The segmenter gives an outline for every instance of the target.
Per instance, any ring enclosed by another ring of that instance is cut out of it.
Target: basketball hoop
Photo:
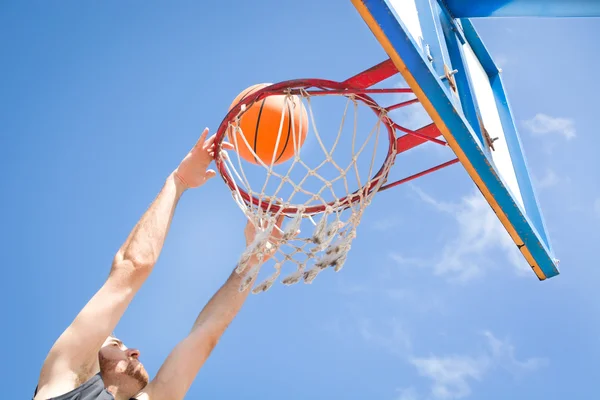
[[[386,185],[389,173],[399,152],[407,150],[400,140],[409,136],[422,142],[429,140],[445,145],[443,141],[438,140],[439,131],[432,130],[428,135],[407,129],[395,122],[390,115],[391,111],[418,102],[413,98],[384,107],[373,98],[377,95],[413,95],[408,88],[392,88],[378,89],[370,87],[398,73],[393,64],[388,60],[343,82],[318,79],[291,80],[265,86],[247,95],[231,107],[218,129],[215,139],[217,150],[215,160],[218,171],[229,188],[236,203],[257,229],[256,237],[240,258],[236,272],[245,275],[240,290],[245,290],[259,273],[260,265],[248,269],[248,261],[253,255],[262,261],[273,229],[279,229],[275,223],[282,213],[289,220],[281,229],[281,242],[272,258],[275,272],[253,288],[253,294],[268,290],[279,277],[285,263],[295,264],[296,270],[281,280],[283,284],[290,285],[301,281],[311,283],[319,273],[330,267],[337,272],[342,268],[364,212],[376,193],[411,179],[411,177]],[[275,156],[261,159],[256,152],[256,141],[252,147],[246,137],[258,140],[258,126],[255,137],[241,131],[241,122],[247,110],[271,96],[282,96],[282,107],[275,148],[285,141],[285,146],[293,145],[293,157],[278,165]],[[333,126],[331,113],[319,114],[314,104],[318,99],[331,99],[343,104],[341,123]],[[253,162],[243,159],[237,150],[235,157],[227,156],[221,149],[221,143],[227,138],[238,149],[243,148],[245,153],[252,154]],[[306,107],[308,119],[294,120],[295,112],[289,112],[295,107]],[[288,116],[287,137],[282,136],[284,116]],[[308,129],[310,135],[302,145],[300,134]],[[312,148],[304,150],[310,140]],[[407,134],[398,138],[397,131]],[[303,234],[306,225],[310,234]]]

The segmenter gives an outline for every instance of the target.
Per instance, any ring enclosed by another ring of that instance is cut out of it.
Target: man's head
[[[138,360],[140,353],[137,349],[129,349],[117,338],[113,336],[109,336],[105,341],[99,353],[99,362],[101,375],[104,382],[107,387],[112,386],[124,393],[136,393],[143,389],[148,383],[149,379],[148,374],[140,361]]]

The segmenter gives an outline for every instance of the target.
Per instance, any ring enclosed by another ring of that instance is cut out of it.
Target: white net
[[[313,95],[302,89],[299,96],[286,94],[275,148],[285,139],[293,145],[294,156],[285,162],[276,164],[275,156],[265,162],[259,158],[241,130],[241,120],[249,107],[243,107],[239,114],[229,123],[230,140],[237,149],[244,145],[256,158],[257,164],[246,162],[237,151],[234,156],[224,157],[226,171],[235,184],[232,194],[237,204],[255,226],[257,234],[240,258],[236,271],[244,276],[240,290],[245,290],[266,267],[262,262],[265,257],[264,251],[275,249],[268,262],[274,266],[263,280],[257,279],[252,292],[256,294],[267,290],[281,277],[283,285],[290,285],[303,281],[310,284],[325,269],[340,270],[343,266],[365,209],[377,191],[384,183],[395,157],[395,146],[386,125],[387,112],[370,101],[359,100],[357,95]],[[284,134],[284,114],[294,118],[294,113],[288,113],[287,107],[298,107],[303,105],[307,111],[308,120],[292,121]],[[268,242],[274,229],[278,229],[280,238],[276,247]],[[301,132],[306,131],[305,122],[309,125],[303,145],[299,145]],[[280,229],[275,223],[283,212],[286,218]],[[243,191],[255,201],[244,199]],[[275,213],[272,205],[280,207]],[[259,261],[256,266],[250,259]]]

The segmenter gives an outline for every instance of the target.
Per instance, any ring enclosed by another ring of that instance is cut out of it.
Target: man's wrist
[[[180,178],[176,172],[175,170],[167,179],[168,183],[170,181],[174,185],[178,196],[180,196],[189,188],[187,184]]]

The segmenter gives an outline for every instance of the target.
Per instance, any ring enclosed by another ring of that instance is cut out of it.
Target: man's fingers
[[[214,141],[216,137],[216,134],[211,135],[207,140],[207,136],[209,132],[209,128],[205,128],[193,148],[194,149],[199,148],[209,149],[210,151],[214,151]],[[225,150],[233,150],[235,149],[234,145],[224,140],[221,144],[221,148]]]
[[[226,152],[222,151],[221,154],[221,158],[224,160],[228,160],[228,154]],[[215,152],[213,151],[209,151],[209,155],[214,161],[215,157]]]
[[[213,137],[209,138],[206,142],[204,146],[210,151],[214,151],[214,150],[216,146],[213,142],[214,142],[214,134]],[[221,145],[221,150],[233,150],[236,148],[230,143],[226,142],[222,142]]]
[[[229,150],[233,150],[235,149],[234,145],[228,142],[224,141],[222,143],[222,148],[225,149]]]
[[[278,227],[281,227],[282,224],[285,217],[285,216],[282,212],[277,219],[277,222],[276,223]]]
[[[216,136],[216,134],[214,134],[204,142],[204,148],[211,148],[213,145],[214,140]]]
[[[282,236],[282,231],[281,226],[285,217],[286,216],[282,213],[277,217],[276,224],[276,225],[273,230],[271,236],[272,240],[275,240],[276,242],[280,242],[279,241]]]
[[[205,128],[200,137],[196,143],[193,148],[196,149],[194,148],[202,147],[203,144],[209,131],[209,129],[207,128]]]
[[[212,178],[216,176],[216,172],[214,170],[210,169],[208,170],[207,170],[205,175],[206,179],[207,180]]]

